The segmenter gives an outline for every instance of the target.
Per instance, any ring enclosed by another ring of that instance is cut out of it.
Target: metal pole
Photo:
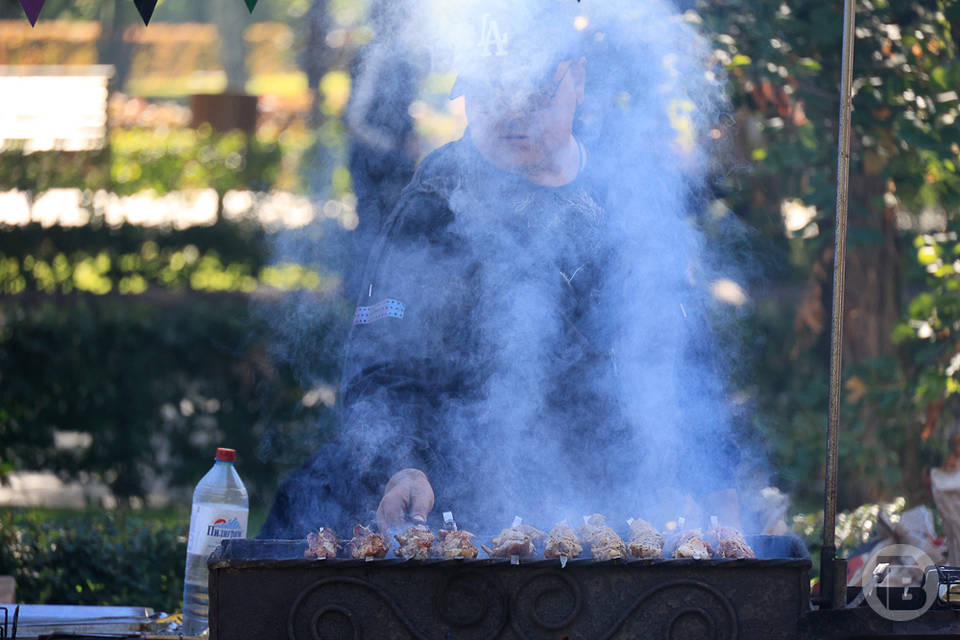
[[[840,578],[836,573],[837,568],[835,538],[837,498],[838,437],[841,387],[846,247],[849,180],[854,36],[856,0],[844,0],[844,25],[842,55],[841,102],[838,150],[837,183],[831,346],[829,411],[827,433],[823,542],[822,543],[820,579],[822,602],[826,607],[845,602],[836,591]]]

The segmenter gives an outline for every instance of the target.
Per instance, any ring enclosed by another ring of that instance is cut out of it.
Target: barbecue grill
[[[562,567],[559,560],[536,559],[513,564],[508,560],[321,560],[304,558],[307,543],[294,541],[226,540],[210,560],[210,630],[213,638],[308,639],[458,639],[661,638],[673,640],[794,639],[801,615],[809,608],[809,557],[800,539],[778,536],[754,536],[747,539],[758,555],[757,559],[685,560],[610,560],[571,559]]]
[[[855,0],[845,0],[831,338],[830,397],[826,435],[825,501],[820,594],[810,599],[809,587],[810,561],[804,546],[795,537],[747,536],[758,557],[738,560],[571,560],[562,566],[558,560],[531,560],[515,564],[505,560],[405,561],[312,560],[304,558],[305,541],[228,540],[210,559],[210,617],[212,638],[361,639],[589,639],[630,638],[683,640],[728,639],[864,640],[876,638],[925,639],[960,636],[960,568],[939,567],[926,573],[925,580],[937,583],[933,594],[923,587],[873,587],[888,611],[916,611],[919,616],[908,620],[882,614],[863,604],[860,589],[846,587],[846,561],[836,557],[837,470],[851,117]]]

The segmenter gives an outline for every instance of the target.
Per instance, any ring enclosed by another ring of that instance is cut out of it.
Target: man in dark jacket
[[[615,339],[618,324],[609,320],[617,283],[608,282],[608,264],[615,254],[607,224],[606,184],[574,130],[578,109],[585,99],[587,65],[573,21],[553,13],[536,22],[538,38],[527,43],[495,16],[484,15],[478,55],[462,66],[453,95],[464,95],[469,128],[461,139],[435,151],[423,161],[379,235],[370,260],[345,357],[342,436],[284,484],[261,536],[298,537],[323,523],[339,531],[376,518],[382,532],[429,518],[435,509],[454,512],[459,524],[486,532],[506,525],[515,514],[546,528],[556,521],[598,511],[627,518],[654,499],[626,488],[644,485],[634,469],[661,453],[635,449],[621,399]],[[722,515],[735,521],[735,505]]]

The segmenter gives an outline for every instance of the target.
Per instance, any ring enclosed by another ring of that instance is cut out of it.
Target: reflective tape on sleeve
[[[402,319],[404,317],[405,307],[400,301],[388,298],[370,306],[357,306],[353,323],[354,326],[370,324],[379,320],[390,318]]]

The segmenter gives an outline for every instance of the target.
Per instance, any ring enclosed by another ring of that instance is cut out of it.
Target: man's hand
[[[434,505],[435,495],[427,477],[420,469],[408,468],[398,472],[391,477],[385,488],[384,494],[377,511],[378,524],[381,534],[387,535],[389,530],[401,527],[408,519],[416,523],[424,523]]]

